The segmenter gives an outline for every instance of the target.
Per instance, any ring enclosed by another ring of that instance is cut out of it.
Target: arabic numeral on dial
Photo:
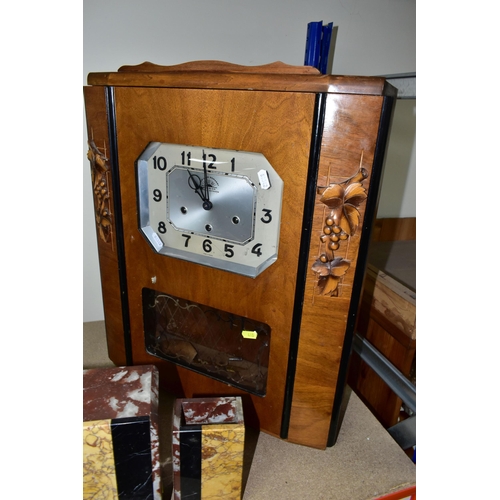
[[[153,159],[153,168],[156,169],[163,171],[166,170],[167,166],[167,161],[165,157],[161,156],[160,157],[154,156]]]
[[[202,157],[204,164],[203,166],[210,169],[216,169],[216,167],[214,164],[215,161],[216,163],[216,156],[213,154],[208,154],[203,153]],[[212,161],[207,165],[206,166],[207,157]]]
[[[225,245],[224,249],[225,253],[225,256],[229,258],[232,258],[234,255],[234,249],[233,251],[234,245],[226,244]]]
[[[186,238],[184,245],[185,248],[189,247],[188,246],[189,240],[191,239],[191,235],[182,234],[182,237]]]
[[[181,154],[182,164],[183,165],[191,166],[191,152],[187,152],[187,154],[184,150]],[[187,160],[187,164],[186,162]]]
[[[235,160],[234,156],[231,160],[231,172],[234,172],[235,170]]]
[[[251,251],[251,253],[252,253],[260,257],[262,255],[262,251],[261,250],[262,244],[258,243],[259,244],[254,245]]]
[[[153,192],[153,199],[156,203],[157,202],[161,201],[162,197],[162,194],[160,190],[158,189],[154,189]]]
[[[160,221],[158,225],[158,232],[162,234],[165,234],[167,231],[166,225],[164,221]]]
[[[210,253],[212,250],[212,243],[210,240],[206,239],[207,240],[204,240],[202,245],[203,249],[206,253]]]
[[[271,222],[272,220],[272,214],[271,216],[272,210],[268,209],[263,209],[264,215],[260,220],[264,223],[267,224]]]

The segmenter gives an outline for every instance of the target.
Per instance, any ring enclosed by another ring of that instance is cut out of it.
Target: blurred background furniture
[[[355,340],[349,375],[349,384],[385,428],[389,430],[405,450],[415,446],[416,382],[416,218],[388,218],[376,220],[369,254],[363,294],[358,314]]]

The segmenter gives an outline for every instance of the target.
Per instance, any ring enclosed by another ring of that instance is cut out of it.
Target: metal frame
[[[416,387],[382,354],[367,340],[358,333],[354,335],[353,349],[360,357],[365,362],[374,370],[397,396],[401,398],[411,411],[416,414]],[[416,415],[412,415],[410,418],[398,423],[387,430],[403,449],[408,449],[416,444]]]

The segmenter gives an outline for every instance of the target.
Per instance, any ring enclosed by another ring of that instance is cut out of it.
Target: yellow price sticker
[[[247,339],[256,339],[258,335],[256,331],[252,331],[244,330],[242,332],[242,336]]]

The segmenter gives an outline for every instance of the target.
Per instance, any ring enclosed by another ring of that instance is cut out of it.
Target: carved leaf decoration
[[[349,227],[349,231],[345,229],[345,228],[341,226],[347,234],[354,234],[359,224],[360,219],[360,215],[357,209],[350,205],[346,204],[344,207],[344,212],[346,217],[345,219],[347,222]]]
[[[320,201],[330,208],[331,212],[330,216],[333,220],[335,225],[340,226],[344,232],[350,235],[354,234],[359,224],[360,217],[356,207],[360,206],[367,198],[366,190],[360,182],[353,182],[345,188],[338,184],[334,184],[325,189],[320,199]]]
[[[332,296],[337,289],[339,280],[331,275],[327,277],[321,278],[318,281],[318,285],[319,291],[321,295],[327,295]]]
[[[93,168],[102,173],[108,170],[109,168],[106,163],[108,159],[97,147],[92,140],[88,142],[89,149],[87,153],[87,157],[92,164]]]
[[[345,190],[340,184],[335,184],[330,186],[324,191],[320,201],[326,205],[330,208],[334,210],[342,207],[343,203]]]
[[[102,241],[108,241],[108,235],[106,229],[102,226],[98,226],[98,229],[100,237],[104,240]]]
[[[350,262],[344,259],[339,257],[330,262],[330,272],[332,276],[339,277],[343,276],[346,273],[350,266]]]
[[[342,258],[336,258],[331,261],[325,262],[325,263],[318,259],[312,266],[312,270],[319,275],[317,287],[318,285],[319,294],[332,296],[337,289],[340,278],[346,273],[350,266],[350,262]]]
[[[347,217],[342,217],[338,223],[338,224],[341,228],[346,234],[351,235],[351,226]]]
[[[360,215],[356,207],[360,206],[367,198],[366,190],[361,183],[353,183],[346,188],[346,192],[344,208],[344,213],[348,221],[351,230],[349,234],[353,235],[356,231],[360,221]]]
[[[107,170],[108,170],[107,164],[106,163],[106,159],[101,156],[102,155],[97,155],[95,159],[97,166],[99,166],[101,171],[103,172]]]
[[[345,191],[344,201],[356,207],[360,205],[367,197],[365,188],[359,183],[355,183],[348,185]]]
[[[318,258],[312,266],[312,270],[320,276],[326,276],[330,275],[330,265],[329,267],[330,262],[323,263]]]

